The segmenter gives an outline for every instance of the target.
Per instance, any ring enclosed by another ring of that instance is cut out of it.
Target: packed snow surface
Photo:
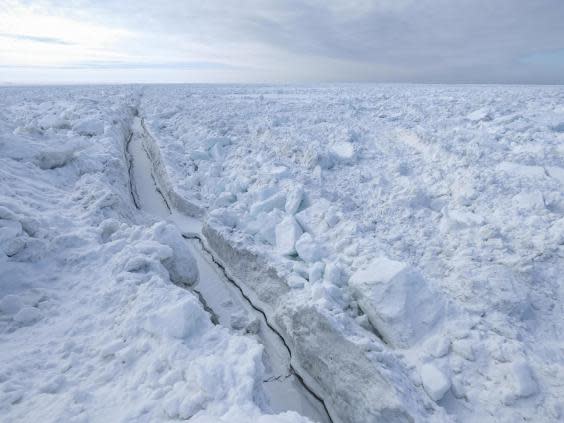
[[[222,248],[228,266],[227,245],[253,259],[250,270],[272,276],[243,282],[284,329],[304,378],[324,398],[335,421],[361,422],[384,416],[386,421],[558,421],[564,418],[564,103],[563,87],[368,85],[286,86],[2,87],[0,95],[0,420],[4,421],[154,421],[191,418],[195,421],[307,421],[292,410],[273,414],[260,385],[265,374],[262,343],[236,315],[231,325],[215,325],[196,294],[177,285],[196,285],[202,274],[177,225],[134,207],[126,148],[131,131],[143,121],[157,145],[147,153],[162,172],[159,183],[172,208],[198,215]],[[335,364],[347,353],[375,373],[347,373],[347,368],[325,368],[324,354],[335,354]],[[348,386],[352,396],[342,396],[342,386]]]

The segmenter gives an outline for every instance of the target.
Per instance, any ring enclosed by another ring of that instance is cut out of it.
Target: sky
[[[564,0],[222,0],[156,0],[0,0],[0,83],[225,83],[390,82],[459,83],[519,83],[564,84]]]

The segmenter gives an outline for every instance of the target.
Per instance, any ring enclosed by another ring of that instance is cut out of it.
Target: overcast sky
[[[145,0],[0,0],[0,82],[299,82],[360,81],[389,82],[564,83],[564,0],[241,0],[237,1]]]

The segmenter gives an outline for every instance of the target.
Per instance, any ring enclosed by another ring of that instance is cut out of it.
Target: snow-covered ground
[[[2,181],[0,190],[0,420],[4,422],[137,421],[151,422],[172,419],[185,419],[197,414],[195,421],[241,421],[298,422],[307,420],[291,412],[271,416],[258,388],[263,376],[262,347],[255,337],[213,324],[194,294],[171,283],[192,284],[198,279],[198,268],[178,229],[170,223],[156,220],[136,210],[131,197],[125,148],[138,96],[136,88],[53,88],[3,89],[0,98],[0,169]]]
[[[265,375],[263,338],[234,324],[213,324],[198,295],[177,285],[205,284],[209,274],[182,237],[183,225],[152,210],[150,203],[138,211],[131,195],[130,162],[126,146],[132,131],[148,131],[154,181],[175,214],[191,214],[201,219],[206,246],[282,334],[291,351],[293,367],[325,403],[334,421],[557,421],[564,418],[564,87],[370,85],[282,86],[175,86],[0,88],[0,382],[0,415],[3,421],[141,420],[152,421],[173,418],[220,419],[227,421],[301,421],[293,406],[280,414],[262,383]]]

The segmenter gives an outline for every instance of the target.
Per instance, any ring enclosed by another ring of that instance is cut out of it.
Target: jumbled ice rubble
[[[272,187],[265,188],[258,196],[267,192],[271,195],[252,204],[247,219],[243,218],[240,224],[248,234],[257,235],[268,244],[272,244],[272,254],[293,264],[287,279],[290,288],[299,289],[312,284],[312,300],[327,293],[332,300],[342,297],[341,287],[348,291],[368,320],[369,325],[391,348],[408,349],[436,331],[443,321],[447,306],[446,300],[422,275],[416,268],[404,262],[393,260],[383,255],[374,257],[366,263],[351,271],[355,266],[346,261],[346,256],[336,251],[334,240],[343,237],[352,238],[354,230],[330,202],[323,198],[315,200],[309,199],[301,185],[288,187],[287,193],[282,190],[272,193]],[[421,382],[428,395],[435,401],[439,401],[450,387],[450,379],[432,363],[425,363],[420,369]]]

